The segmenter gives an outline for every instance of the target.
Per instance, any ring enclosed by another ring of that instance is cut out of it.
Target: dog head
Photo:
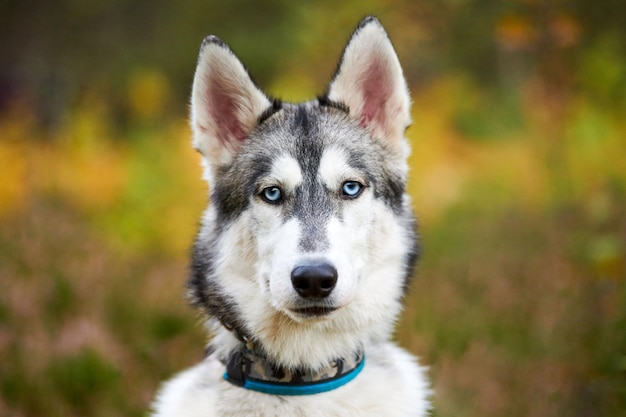
[[[405,191],[408,146],[403,134],[410,122],[410,100],[400,64],[385,31],[375,18],[367,18],[358,26],[345,49],[341,61],[325,95],[314,101],[299,104],[281,103],[260,91],[229,47],[216,37],[208,37],[202,45],[193,85],[191,112],[194,146],[201,152],[212,199],[194,247],[193,272],[189,286],[193,301],[228,328],[253,341],[283,366],[319,366],[331,359],[349,354],[368,338],[387,338],[400,309],[400,302],[417,253],[413,218]]]

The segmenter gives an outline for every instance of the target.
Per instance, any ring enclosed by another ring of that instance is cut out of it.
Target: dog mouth
[[[308,306],[304,307],[300,307],[291,309],[292,312],[301,317],[306,318],[320,318],[326,316],[330,314],[338,309],[337,307],[327,306]]]

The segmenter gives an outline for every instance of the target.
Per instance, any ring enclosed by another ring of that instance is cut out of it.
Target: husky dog
[[[211,35],[205,39],[201,47],[192,91],[191,118],[195,147],[201,154],[211,197],[194,246],[189,293],[193,303],[206,313],[213,338],[205,360],[165,383],[155,402],[153,417],[260,416],[342,416],[424,416],[429,409],[429,390],[424,371],[413,357],[389,341],[418,252],[415,224],[406,190],[408,145],[403,133],[410,122],[410,100],[401,67],[386,32],[376,18],[368,17],[360,23],[347,45],[327,92],[316,100],[298,104],[284,103],[269,97],[254,84],[241,62],[223,41]]]

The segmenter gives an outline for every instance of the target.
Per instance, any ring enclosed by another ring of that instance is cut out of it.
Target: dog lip
[[[308,317],[312,318],[317,317],[322,317],[328,315],[338,309],[337,307],[329,306],[309,306],[296,308],[291,309],[291,311],[302,317]]]

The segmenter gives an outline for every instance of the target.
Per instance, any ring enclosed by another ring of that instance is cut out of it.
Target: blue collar
[[[333,360],[329,366],[317,372],[297,371],[284,370],[270,363],[262,356],[245,348],[231,352],[227,364],[227,368],[223,378],[234,385],[247,389],[267,394],[286,396],[311,395],[330,391],[340,387],[352,381],[363,369],[365,362],[364,353],[360,351],[354,354],[352,358]]]

